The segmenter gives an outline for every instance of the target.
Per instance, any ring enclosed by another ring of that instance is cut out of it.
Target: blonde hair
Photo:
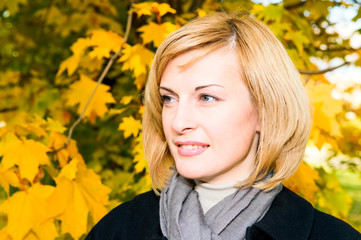
[[[310,131],[311,121],[309,103],[300,75],[282,45],[268,28],[258,20],[245,16],[238,16],[226,13],[215,13],[190,22],[169,36],[160,46],[157,51],[146,86],[145,95],[145,109],[143,121],[143,137],[145,156],[149,165],[149,169],[153,184],[153,188],[157,191],[163,189],[174,172],[174,161],[166,142],[163,131],[162,122],[162,103],[158,88],[163,72],[169,61],[186,52],[196,49],[205,49],[209,52],[225,46],[233,44],[233,51],[238,55],[245,82],[250,92],[258,113],[259,124],[261,129],[255,163],[255,169],[247,179],[241,183],[243,187],[256,187],[262,189],[271,189],[293,174],[297,169],[302,159]],[[272,172],[272,178],[263,179]]]

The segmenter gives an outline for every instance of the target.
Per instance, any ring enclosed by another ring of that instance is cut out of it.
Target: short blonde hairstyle
[[[169,149],[163,132],[162,121],[162,102],[159,92],[159,86],[164,69],[171,60],[184,53],[196,49],[205,49],[209,52],[234,43],[234,51],[239,57],[239,63],[243,71],[244,81],[248,88],[257,109],[259,123],[261,128],[255,163],[255,169],[247,179],[239,184],[244,188],[252,186],[262,189],[271,189],[293,174],[297,169],[302,160],[307,141],[309,136],[311,121],[309,101],[299,73],[292,62],[284,48],[271,31],[263,24],[254,18],[225,13],[215,13],[190,22],[169,36],[158,48],[146,86],[144,99],[145,109],[143,120],[143,139],[145,155],[148,162],[154,190],[158,191],[163,189],[174,172],[174,160]],[[272,178],[263,179],[272,172]]]

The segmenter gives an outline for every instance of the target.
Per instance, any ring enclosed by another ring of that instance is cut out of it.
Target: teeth
[[[186,150],[190,150],[199,149],[207,146],[193,145],[180,145],[181,148]]]

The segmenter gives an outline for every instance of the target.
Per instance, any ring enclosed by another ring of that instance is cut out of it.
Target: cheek
[[[168,140],[171,129],[170,130],[171,125],[170,120],[168,115],[163,112],[165,111],[162,111],[162,121],[163,131],[166,138]]]
[[[252,111],[244,111],[237,114],[232,113],[225,116],[232,116],[230,117],[222,117],[218,116],[218,120],[208,129],[213,129],[212,133],[220,139],[226,139],[232,142],[237,140],[236,136],[240,137],[244,141],[250,141],[253,137],[254,133],[258,130],[257,115]]]

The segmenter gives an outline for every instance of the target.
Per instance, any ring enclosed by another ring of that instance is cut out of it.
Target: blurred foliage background
[[[286,186],[312,202],[315,207],[349,222],[352,226],[361,231],[361,105],[359,98],[361,78],[359,68],[361,64],[361,10],[359,1],[345,0],[316,1],[312,0],[260,1],[240,0],[168,0],[160,1],[72,0],[1,0],[0,6],[0,239],[82,239],[95,223],[112,208],[140,193],[152,189],[141,142],[142,93],[152,59],[158,46],[169,34],[195,17],[200,17],[216,11],[234,11],[247,12],[268,25],[284,46],[302,75],[314,108],[314,123],[304,162],[297,173],[285,182]],[[334,20],[335,12],[349,21],[345,26]],[[337,78],[327,75],[335,70],[340,73]]]

